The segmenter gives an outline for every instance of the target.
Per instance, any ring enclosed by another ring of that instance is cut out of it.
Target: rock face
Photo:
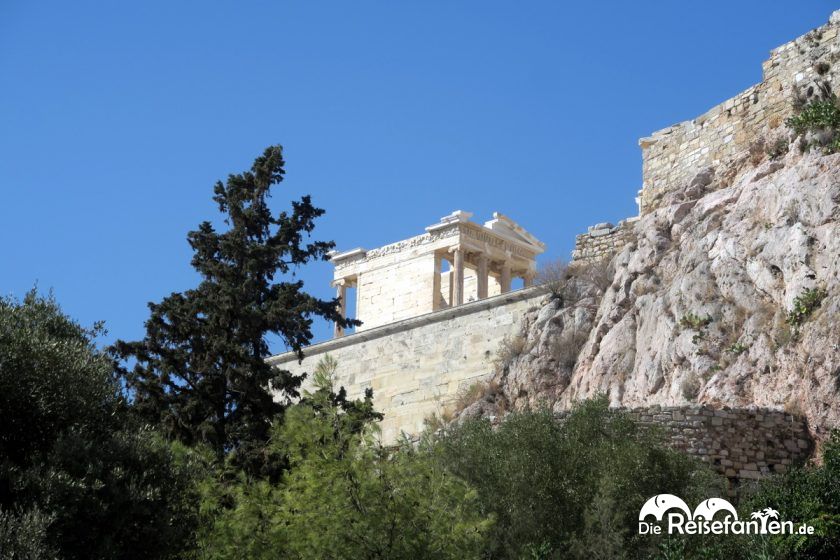
[[[701,171],[685,188],[668,194],[659,207],[631,225],[635,237],[614,256],[609,269],[593,272],[582,265],[569,282],[576,297],[553,297],[540,309],[527,314],[523,322],[524,351],[499,369],[493,382],[501,388],[495,400],[510,409],[545,402],[559,411],[568,409],[574,401],[605,393],[614,407],[677,406],[695,403],[714,407],[767,408],[805,416],[816,439],[840,424],[840,154],[823,155],[816,150],[803,155],[793,146],[783,158],[714,173],[711,169]],[[787,324],[788,313],[809,289],[820,303],[807,308],[799,326]]]

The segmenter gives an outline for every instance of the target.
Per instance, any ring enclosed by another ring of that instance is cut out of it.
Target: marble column
[[[500,279],[500,289],[501,293],[508,293],[511,289],[511,269],[509,263],[502,263]]]
[[[346,290],[347,286],[345,280],[340,280],[335,282],[336,290],[336,297],[339,301],[338,312],[342,318],[346,318]],[[342,337],[344,334],[344,328],[339,323],[335,323],[334,328],[334,338]]]
[[[489,266],[488,257],[482,254],[478,256],[477,283],[477,293],[478,299],[484,299],[488,297],[488,270]]]
[[[464,298],[464,251],[460,246],[456,246],[452,251],[454,255],[454,268],[452,277],[453,291],[452,289],[453,299],[452,306],[463,304]]]
[[[441,308],[441,275],[443,254],[434,254],[433,280],[432,285],[433,285],[432,296],[432,310],[434,311]]]
[[[523,275],[524,288],[528,288],[534,285],[535,276],[536,276],[534,272],[528,272]]]

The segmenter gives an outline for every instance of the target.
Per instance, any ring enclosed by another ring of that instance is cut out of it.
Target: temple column
[[[511,269],[509,263],[503,263],[501,268],[500,283],[500,289],[501,293],[506,293],[510,291],[511,287]]]
[[[346,317],[346,287],[347,289],[346,281],[342,279],[335,282],[336,290],[336,298],[340,301],[337,309],[342,319]],[[344,330],[343,326],[336,322],[334,326],[334,338],[342,337],[344,334]]]
[[[488,257],[483,254],[478,255],[477,284],[477,293],[478,299],[484,299],[488,297],[488,270],[489,266]]]
[[[454,256],[454,268],[452,278],[452,284],[453,288],[452,292],[453,296],[453,301],[452,306],[463,304],[464,298],[464,250],[459,246],[457,246],[451,250]]]
[[[523,278],[524,284],[524,288],[528,288],[533,286],[534,284],[535,276],[536,276],[534,272],[533,271],[529,271],[522,276]]]
[[[432,298],[432,310],[434,311],[440,309],[441,297],[441,279],[442,261],[443,255],[436,253],[434,256],[434,263],[433,280],[432,284],[433,288]]]

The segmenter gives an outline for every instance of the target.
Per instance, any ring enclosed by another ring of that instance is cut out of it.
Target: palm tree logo
[[[773,508],[767,507],[760,511],[754,512],[750,515],[750,519],[759,519],[761,522],[761,526],[760,533],[766,533],[768,519],[772,518],[777,520],[779,516],[779,512]]]

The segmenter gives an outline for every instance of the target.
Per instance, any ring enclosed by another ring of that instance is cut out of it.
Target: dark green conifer
[[[304,292],[302,280],[278,278],[313,260],[325,260],[334,243],[309,240],[316,219],[325,211],[312,205],[309,195],[292,202],[292,210],[275,216],[267,205],[271,187],[283,181],[284,163],[281,146],[268,147],[249,170],[214,185],[214,200],[225,217],[226,231],[218,233],[208,220],[187,235],[193,251],[192,265],[202,276],[197,288],[169,295],[159,303],[149,303],[151,312],[143,341],[115,343],[113,349],[118,358],[135,360],[134,368],[122,370],[128,387],[133,392],[138,411],[164,426],[169,435],[190,444],[201,442],[208,444],[220,460],[233,450],[236,463],[252,473],[271,471],[277,464],[264,454],[271,421],[280,417],[289,399],[297,396],[301,378],[268,365],[265,360],[270,354],[267,336],[275,335],[297,353],[312,340],[312,318],[321,317],[350,327],[356,322],[340,317],[337,300],[321,300]]]

